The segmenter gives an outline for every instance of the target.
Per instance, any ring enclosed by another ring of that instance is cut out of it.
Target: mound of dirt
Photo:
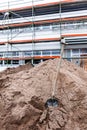
[[[41,63],[35,67],[30,69],[23,70],[19,72],[11,74],[8,74],[0,78],[0,130],[87,130],[87,72],[80,68],[67,61],[63,60],[62,61],[61,70],[60,68],[60,73],[57,79],[57,83],[56,87],[55,96],[58,100],[58,105],[57,107],[53,107],[45,108],[45,104],[47,100],[51,97],[56,74],[57,70],[57,63],[59,62],[57,58],[53,60],[49,60],[42,63]]]
[[[1,75],[6,75],[15,73],[26,70],[30,69],[34,66],[30,63],[26,63],[28,64],[17,66],[19,67],[8,68],[2,72],[0,72]]]

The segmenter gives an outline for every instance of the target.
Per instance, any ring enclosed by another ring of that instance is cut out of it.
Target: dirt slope
[[[45,109],[44,105],[47,100],[47,99],[51,97],[53,84],[54,83],[58,60],[59,59],[54,59],[56,60],[50,60],[40,64],[33,68],[20,71],[21,72],[6,74],[8,75],[0,74],[2,75],[0,79],[0,130],[87,130],[87,72],[80,68],[72,64],[67,61],[62,61],[62,63],[59,77],[58,78],[56,87],[56,91],[55,95],[58,99],[59,103],[58,107],[52,108],[52,107]]]
[[[15,73],[26,70],[30,69],[34,66],[30,63],[26,63],[28,64],[17,66],[19,67],[8,68],[5,70],[1,72],[0,73],[1,76],[4,75],[12,74]]]

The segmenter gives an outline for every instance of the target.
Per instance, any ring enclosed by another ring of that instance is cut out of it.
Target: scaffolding
[[[32,21],[30,21],[32,24],[32,41],[31,39],[32,43],[32,52],[30,56],[25,57],[24,54],[21,49],[17,48],[17,45],[16,47],[11,44],[12,39],[13,39],[19,35],[19,34],[23,32],[23,31],[18,32],[18,33],[13,36],[11,30],[10,23],[9,21],[12,16],[13,15],[18,16],[20,18],[25,19],[29,21],[29,20],[28,18],[24,18],[20,15],[16,13],[10,9],[10,4],[8,0],[8,10],[7,8],[6,12],[2,13],[4,14],[2,26],[3,26],[3,31],[5,27],[6,30],[8,30],[7,35],[7,41],[3,44],[5,44],[7,49],[6,50],[6,55],[7,53],[6,57],[4,54],[3,57],[2,56],[1,61],[5,61],[7,63],[5,63],[7,66],[7,68],[10,60],[11,62],[11,66],[12,64],[12,58],[13,60],[17,60],[21,61],[20,60],[22,61],[26,59],[32,59],[31,61],[33,65],[34,63],[34,59],[47,59],[52,58],[50,59],[54,58],[58,58],[60,56],[51,56],[51,54],[47,56],[42,56],[42,54],[39,56],[35,56],[34,51],[35,53],[35,31],[34,16],[34,2],[38,2],[34,0],[33,0],[29,2],[33,3],[31,4],[32,6]],[[19,51],[20,55],[20,56],[15,58],[13,57],[12,56],[13,48],[15,48]],[[13,3],[17,1],[14,0],[13,2]],[[28,2],[24,2],[27,4],[28,4]],[[10,56],[8,55],[11,54]],[[40,1],[42,0],[38,0]]]
[[[8,3],[8,8],[6,12],[4,12],[3,21],[2,25],[4,30],[4,26],[6,30],[7,29],[8,30],[7,37],[7,41],[5,43],[7,49],[6,50],[7,55],[5,58],[3,54],[3,58],[0,59],[0,60],[4,62],[4,61],[8,62],[5,64],[7,64],[7,68],[8,66],[9,61],[13,59],[14,60],[22,60],[20,61],[27,59],[32,59],[32,63],[33,65],[34,55],[34,43],[35,37],[34,22],[34,9],[33,0],[31,1],[32,3],[32,22],[31,20],[32,24],[32,53],[30,57],[28,56],[29,57],[24,57],[23,53],[22,53],[21,49],[20,49],[16,47],[14,48],[18,49],[19,53],[20,53],[20,57],[15,57],[17,58],[12,57],[14,58],[10,57],[10,59],[8,55],[10,54],[8,53],[12,54],[12,48],[13,48],[15,47],[11,45],[13,44],[10,44],[12,39],[16,37],[21,33],[23,33],[23,30],[19,32],[16,34],[14,34],[16,35],[12,37],[12,34],[9,26],[10,22],[9,24],[9,18],[13,15],[15,15],[23,19],[24,19],[26,18],[24,18],[20,15],[16,13],[14,13],[14,12],[10,10],[9,5],[9,0]],[[13,2],[13,3],[17,1],[14,0]],[[28,5],[28,2],[24,2],[27,3]],[[28,19],[26,17],[27,21]]]
[[[9,62],[12,67],[13,65],[13,61],[18,62],[16,61],[21,62],[18,64],[24,64],[25,60],[27,61],[31,61],[33,65],[34,64],[34,60],[38,60],[36,61],[39,62],[39,60],[43,60],[42,61],[46,59],[60,58],[60,51],[56,48],[54,54],[54,50],[39,50],[35,48],[36,46],[37,41],[36,36],[36,25],[37,25],[41,22],[39,21],[35,21],[36,19],[35,12],[37,7],[37,3],[39,2],[42,4],[44,4],[44,1],[47,2],[44,0],[43,1],[39,0],[40,1],[36,0],[27,1],[29,0],[19,1],[14,0],[11,2],[5,3],[5,8],[7,8],[8,9],[4,9],[1,14],[3,16],[2,21],[2,27],[3,31],[7,31],[5,32],[7,36],[7,40],[1,43],[1,44],[5,44],[6,51],[0,52],[0,61],[7,65],[8,68],[9,66]],[[61,14],[61,1],[59,1],[55,0],[54,4],[57,3],[58,3],[58,9],[59,9],[57,13],[59,17],[59,18],[55,20],[56,22],[56,26],[54,23],[52,27],[50,25],[51,32],[55,33],[55,31],[59,32],[59,39],[58,37],[52,40],[56,42],[57,42],[57,46],[60,42],[60,40],[62,36],[63,35],[62,30],[64,30],[65,25],[60,21],[63,21],[63,18]],[[16,24],[18,29],[19,25],[20,27],[24,27],[24,25],[22,24],[25,24],[26,25],[25,27],[29,26],[30,29],[31,27],[31,34],[26,34],[29,38],[29,35],[31,35],[31,39],[29,40],[21,41],[17,44],[19,44],[23,43],[24,45],[30,43],[31,45],[31,51],[29,48],[26,50],[21,49],[18,45],[17,47],[14,39],[16,39],[19,35],[19,37],[23,35],[22,33],[24,33],[24,29],[23,28],[19,29],[19,33],[18,31],[14,33],[13,33],[12,29],[16,27],[15,26]],[[20,8],[21,6],[24,10],[26,8],[22,6],[27,5],[27,7],[26,9],[31,9],[31,17],[24,17],[15,11],[15,5],[17,5],[17,10],[21,10],[19,9],[18,8],[19,4],[21,4]],[[79,57],[63,57],[71,61],[75,61],[72,59],[76,58],[74,59],[78,58],[79,60]],[[11,20],[14,20],[13,16],[17,17],[18,23]],[[76,26],[75,22],[74,24],[70,23],[71,24],[75,27],[74,28],[78,26],[79,28],[79,26],[78,22]],[[39,39],[37,43],[42,42],[43,39]],[[50,40],[51,42],[52,38],[48,39],[47,39],[46,37],[46,40]],[[85,20],[84,29],[85,27],[86,22]],[[61,46],[57,48],[61,49]],[[51,12],[52,11],[49,11],[49,15]],[[67,23],[67,27],[69,27],[68,25]],[[46,24],[43,28],[45,28]],[[18,4],[16,3],[17,1],[18,3]],[[22,23],[21,21],[23,21],[23,23]],[[49,22],[48,20],[47,24]],[[82,25],[83,27],[82,23],[80,23]],[[46,22],[45,20],[44,23]],[[80,21],[82,22],[84,21]],[[21,24],[22,26],[20,26]],[[14,54],[15,52],[15,56]],[[38,7],[39,9],[39,6]],[[66,19],[65,20],[66,22]]]

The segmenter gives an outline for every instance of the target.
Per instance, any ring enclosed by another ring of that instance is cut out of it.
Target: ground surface
[[[0,130],[87,130],[87,72],[80,68],[66,61],[62,61],[62,63],[60,73],[57,79],[57,83],[56,87],[55,96],[58,99],[59,103],[58,107],[53,107],[45,108],[44,104],[51,96],[52,94],[53,86],[56,76],[57,69],[58,59],[53,59],[55,60],[50,60],[40,64],[33,68],[28,66],[27,67],[23,67],[20,69],[13,71],[9,69],[0,74]]]

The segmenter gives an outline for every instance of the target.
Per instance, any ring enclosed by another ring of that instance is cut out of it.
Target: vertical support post
[[[35,34],[34,21],[34,7],[33,0],[32,1],[32,64],[34,64],[34,46]]]

